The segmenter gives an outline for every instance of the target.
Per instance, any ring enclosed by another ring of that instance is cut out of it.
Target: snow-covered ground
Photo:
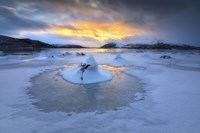
[[[90,133],[108,133],[112,132],[119,133],[123,132],[134,133],[132,132],[141,133],[200,133],[200,54],[198,51],[194,52],[187,52],[181,51],[175,52],[166,51],[162,52],[148,51],[144,52],[128,51],[117,51],[121,52],[120,59],[117,53],[101,50],[92,51],[91,48],[88,53],[85,49],[86,56],[77,56],[75,53],[63,55],[63,51],[49,54],[43,53],[36,54],[32,56],[18,56],[20,55],[12,56],[0,56],[0,133],[66,133],[70,132],[81,133],[85,132]],[[120,66],[128,69],[122,70],[126,73],[137,77],[143,86],[145,93],[138,93],[135,95],[136,99],[141,99],[136,102],[130,103],[130,106],[120,108],[119,110],[109,110],[102,113],[94,112],[75,113],[55,112],[44,112],[32,104],[36,99],[32,98],[27,92],[31,87],[31,78],[43,72],[63,67],[73,64],[80,64],[82,61],[87,59],[89,55],[93,55],[99,64],[106,64],[112,66]],[[160,55],[168,55],[172,57],[171,59],[161,59]]]

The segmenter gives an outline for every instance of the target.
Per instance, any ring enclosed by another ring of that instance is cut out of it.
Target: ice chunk
[[[61,74],[65,80],[66,80],[73,83],[79,83],[88,84],[93,83],[104,82],[112,79],[112,74],[108,71],[98,67],[98,65],[93,56],[90,56],[86,61],[86,62],[87,63],[83,64],[77,68],[67,68],[61,72]]]
[[[87,68],[90,70],[97,71],[98,69],[98,65],[96,61],[93,56],[90,55],[88,59],[86,60],[86,64],[87,64],[91,65]]]

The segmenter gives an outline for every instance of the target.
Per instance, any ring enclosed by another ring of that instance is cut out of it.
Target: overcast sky
[[[0,0],[0,34],[23,38],[30,38],[54,44],[79,44],[92,47],[99,46],[108,42],[135,43],[151,43],[160,40],[171,43],[179,43],[196,45],[200,45],[200,0]]]

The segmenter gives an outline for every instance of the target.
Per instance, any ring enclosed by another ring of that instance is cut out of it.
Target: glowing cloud
[[[122,23],[116,23],[118,22],[113,23],[87,22],[83,22],[79,23],[73,24],[71,26],[74,28],[56,28],[54,29],[54,33],[64,36],[75,37],[92,38],[101,42],[103,42],[111,40],[120,40],[125,38],[128,37],[139,35],[143,34],[143,31],[141,29],[126,25]]]

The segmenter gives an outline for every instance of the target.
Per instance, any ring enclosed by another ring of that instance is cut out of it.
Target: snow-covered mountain
[[[102,46],[100,47],[102,48],[123,48],[125,46],[123,44],[115,42],[111,42],[106,44]]]
[[[172,49],[187,50],[200,50],[200,47],[194,46],[183,44],[175,44],[161,43],[157,43],[155,44],[130,44],[124,45],[124,48],[135,49]]]

